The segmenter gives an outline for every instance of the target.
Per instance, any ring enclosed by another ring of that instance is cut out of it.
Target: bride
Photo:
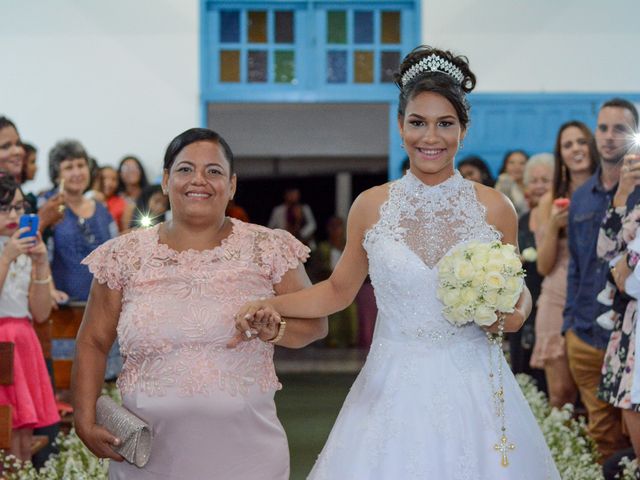
[[[495,408],[493,368],[485,331],[474,323],[458,328],[442,317],[442,305],[437,298],[438,261],[455,246],[472,240],[517,243],[517,216],[509,200],[495,190],[463,179],[454,168],[454,158],[469,125],[469,106],[465,96],[475,87],[475,78],[465,57],[422,45],[406,56],[395,78],[400,89],[398,122],[403,144],[410,159],[410,169],[403,179],[367,190],[356,199],[349,214],[346,248],[330,279],[299,292],[246,304],[236,316],[238,339],[254,340],[256,331],[284,317],[322,317],[349,306],[368,273],[373,279],[379,312],[374,338],[365,366],[354,383],[325,446],[308,478],[316,480],[372,480],[376,479],[527,480],[559,479],[558,472],[532,413],[500,351],[498,360],[503,368],[504,422],[509,444],[501,444],[502,417]],[[518,331],[531,309],[531,296],[525,288],[513,313],[505,315],[504,331]],[[497,324],[488,329],[497,332]]]

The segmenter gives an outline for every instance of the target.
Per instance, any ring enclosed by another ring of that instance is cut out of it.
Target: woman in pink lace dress
[[[149,463],[142,469],[123,462],[110,462],[110,479],[193,479],[216,478],[230,480],[289,479],[289,461],[287,439],[275,411],[274,394],[280,387],[273,365],[273,341],[286,347],[298,348],[326,335],[326,319],[306,320],[287,319],[286,326],[267,327],[242,333],[257,336],[263,341],[244,342],[232,349],[228,346],[235,333],[234,314],[245,301],[299,290],[310,284],[302,265],[309,250],[285,231],[272,230],[225,217],[225,208],[236,188],[231,149],[217,133],[204,129],[191,129],[176,137],[168,147],[164,163],[163,189],[168,193],[173,212],[172,220],[146,230],[133,231],[98,248],[85,261],[95,276],[83,323],[79,332],[73,375],[76,429],[81,439],[97,456],[123,460],[110,448],[120,440],[95,423],[95,404],[101,388],[106,355],[117,332],[125,362],[118,382],[124,406],[151,425],[154,436]]]

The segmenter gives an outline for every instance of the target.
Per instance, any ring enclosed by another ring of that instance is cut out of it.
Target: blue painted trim
[[[399,131],[397,116],[398,102],[397,101],[389,103],[389,152],[388,177],[390,180],[398,178],[401,176],[401,165],[406,155],[404,150],[401,145],[401,139]]]

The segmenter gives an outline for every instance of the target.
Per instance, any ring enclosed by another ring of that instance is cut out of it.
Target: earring
[[[462,149],[464,146],[464,141],[460,141],[459,145],[459,149]]]
[[[400,146],[402,149],[405,149],[405,146],[403,137],[401,137],[401,141]]]

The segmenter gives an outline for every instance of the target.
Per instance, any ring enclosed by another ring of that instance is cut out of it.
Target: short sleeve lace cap
[[[140,259],[141,245],[146,238],[147,242],[155,232],[157,226],[151,229],[134,231],[127,234],[110,240],[97,248],[83,260],[82,264],[86,265],[99,283],[106,284],[110,289],[123,290],[134,272],[140,265]]]
[[[280,283],[286,272],[297,267],[300,263],[304,263],[308,259],[310,250],[292,235],[288,232],[278,229],[270,231],[266,229],[269,233],[264,240],[259,242],[260,260],[263,268],[268,275],[273,285]]]

